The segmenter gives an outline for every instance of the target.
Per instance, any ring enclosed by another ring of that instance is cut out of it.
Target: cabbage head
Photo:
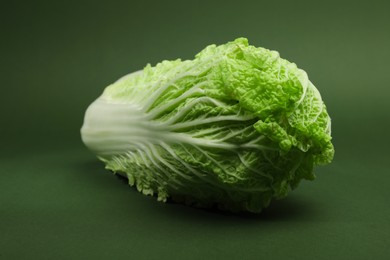
[[[293,63],[281,58],[277,52],[249,45],[247,39],[240,38],[222,45],[210,45],[196,55],[193,60],[184,60],[163,61],[155,66],[147,65],[143,70],[127,75],[106,88],[101,96],[88,107],[81,131],[83,143],[113,172],[125,176],[130,184],[146,195],[155,195],[160,202],[170,200],[200,207],[217,207],[224,210],[258,212],[267,207],[272,199],[283,198],[304,179],[311,180],[315,178],[313,166],[330,163],[335,152],[331,141],[331,121],[319,92],[308,78],[307,74]]]

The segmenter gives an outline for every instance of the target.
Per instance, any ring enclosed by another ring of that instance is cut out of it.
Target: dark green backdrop
[[[0,105],[0,259],[86,259],[90,258],[163,259],[334,259],[383,259],[390,255],[389,163],[390,89],[389,65],[390,57],[390,5],[383,1],[320,1],[242,1],[82,1],[16,1],[1,4],[0,65],[1,84]],[[282,57],[293,61],[308,72],[310,78],[320,91],[332,117],[332,127],[336,154],[333,164],[316,169],[317,181],[305,182],[285,200],[276,202],[260,216],[229,215],[172,204],[159,203],[153,198],[144,196],[127,186],[126,181],[111,175],[81,143],[79,133],[85,109],[102,91],[104,87],[124,74],[140,69],[147,63],[154,64],[164,59],[190,58],[209,43],[221,44],[241,36],[249,38],[251,44],[279,51]]]

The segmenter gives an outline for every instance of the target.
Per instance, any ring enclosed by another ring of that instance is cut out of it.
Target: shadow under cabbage
[[[188,220],[194,219],[198,220],[204,218],[210,220],[214,219],[218,221],[230,219],[241,219],[258,221],[292,221],[315,220],[318,212],[318,205],[316,205],[314,198],[292,191],[286,198],[278,200],[271,201],[270,205],[261,212],[260,213],[240,212],[237,213],[221,210],[216,207],[208,208],[200,208],[182,204],[169,200],[166,203],[158,202],[156,196],[150,197],[138,192],[135,187],[128,186],[128,179],[118,174],[117,174],[111,177],[115,178],[124,185],[126,189],[134,192],[137,196],[144,197],[145,203],[142,203],[142,206],[157,214],[167,215],[168,217],[177,218],[185,218]],[[100,173],[107,173],[108,176],[113,173],[104,169],[104,165],[98,161],[89,161],[84,164],[83,168],[89,172]]]
[[[176,214],[191,218],[196,217],[204,217],[208,216],[247,219],[270,221],[306,220],[308,219],[315,218],[316,212],[316,208],[312,199],[304,197],[301,195],[294,194],[294,191],[283,199],[274,199],[267,208],[263,209],[260,213],[242,212],[232,212],[224,210],[220,210],[216,205],[210,208],[205,208],[182,204],[169,199],[166,203],[158,202],[156,203],[163,205],[163,209],[166,214]],[[127,178],[117,174],[117,178],[128,185]],[[129,187],[129,188],[137,192],[135,187]],[[156,199],[155,195],[152,199]],[[143,194],[139,193],[140,195],[144,196]]]

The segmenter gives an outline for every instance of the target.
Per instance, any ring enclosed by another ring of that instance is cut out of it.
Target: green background
[[[163,259],[384,259],[390,256],[389,162],[390,94],[390,4],[378,1],[244,1],[237,1],[77,1],[18,1],[1,4],[0,73],[1,77],[0,112],[0,259],[87,259],[92,258]],[[175,204],[157,202],[155,198],[144,196],[128,186],[126,181],[110,174],[81,143],[79,133],[85,109],[102,91],[104,87],[125,74],[165,59],[189,59],[209,43],[221,44],[241,36],[247,37],[251,44],[279,51],[282,57],[294,62],[305,70],[322,95],[332,119],[332,131],[336,154],[333,164],[316,168],[317,180],[303,183],[284,200],[275,202],[260,215],[235,215],[197,209]]]

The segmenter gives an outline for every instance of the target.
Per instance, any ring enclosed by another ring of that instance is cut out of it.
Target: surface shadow
[[[212,221],[213,219],[217,221],[236,221],[245,220],[246,223],[257,222],[265,222],[288,221],[292,222],[296,221],[315,220],[317,215],[316,204],[308,198],[294,194],[290,194],[288,197],[280,200],[275,200],[271,202],[270,206],[264,209],[260,213],[240,212],[232,212],[220,210],[216,208],[200,208],[184,205],[169,201],[160,211],[164,211],[163,214],[174,215],[180,216],[180,218],[196,219],[205,218]]]
[[[283,199],[271,201],[270,205],[259,213],[239,212],[237,213],[221,210],[217,208],[200,208],[182,204],[169,200],[166,203],[158,202],[156,197],[146,196],[137,191],[135,187],[128,186],[128,179],[118,174],[114,175],[109,171],[104,168],[104,164],[97,160],[87,160],[77,166],[91,178],[96,179],[96,174],[107,176],[103,179],[111,178],[118,182],[118,188],[123,189],[128,189],[129,201],[136,199],[142,202],[136,205],[141,207],[148,212],[169,218],[176,219],[174,218],[186,219],[189,221],[198,221],[221,222],[242,221],[246,223],[256,222],[297,221],[308,221],[317,219],[318,213],[318,208],[313,198],[292,192],[289,196]],[[115,185],[115,182],[110,181],[111,185]],[[135,208],[131,208],[132,213]]]

